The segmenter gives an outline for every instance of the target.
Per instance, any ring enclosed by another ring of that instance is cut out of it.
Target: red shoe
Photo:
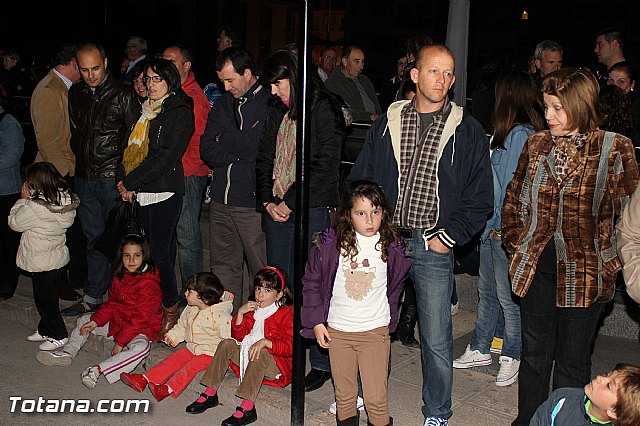
[[[138,392],[143,392],[146,387],[148,383],[147,379],[141,374],[135,374],[121,373],[120,378],[123,383]]]
[[[170,393],[169,390],[168,386],[165,384],[157,384],[149,382],[149,387],[151,391],[157,402],[159,402],[168,397]]]

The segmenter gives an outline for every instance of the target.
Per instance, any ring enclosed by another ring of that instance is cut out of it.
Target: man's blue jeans
[[[204,189],[207,182],[207,176],[185,176],[185,192],[183,200],[181,213],[176,230],[177,241],[182,290],[184,290],[186,281],[195,273],[203,271],[203,245],[201,231],[199,222]]]
[[[521,329],[520,310],[519,306],[512,297],[511,286],[508,273],[509,263],[508,256],[499,238],[494,237],[480,243],[480,253],[479,278],[478,285],[479,299],[478,310],[475,328],[470,346],[471,350],[478,350],[484,354],[489,354],[492,340],[495,333],[500,311],[504,312],[504,340],[501,355],[520,360],[521,350]]]
[[[405,239],[412,250],[412,265],[410,271],[410,276],[413,281],[416,293],[416,299],[420,332],[423,382],[422,389],[422,395],[424,404],[422,408],[423,415],[427,418],[432,417],[447,419],[452,416],[451,403],[453,374],[452,369],[452,351],[453,345],[451,311],[450,305],[454,282],[453,265],[454,256],[452,251],[446,254],[439,253],[425,248],[425,243],[421,236],[417,235],[412,238]]]
[[[86,284],[84,288],[84,301],[91,304],[100,304],[109,287],[112,276],[109,258],[93,247],[104,231],[109,212],[115,207],[119,196],[116,186],[115,178],[92,180],[86,180],[75,176],[75,191],[80,200],[77,212],[83,232],[87,240],[87,265],[88,275]]]

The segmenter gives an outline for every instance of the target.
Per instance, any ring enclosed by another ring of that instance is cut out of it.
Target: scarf
[[[286,113],[278,130],[276,142],[276,153],[274,162],[273,177],[274,182],[273,189],[273,195],[282,199],[287,191],[295,181],[296,171],[296,121],[290,119]]]
[[[264,337],[264,324],[265,320],[274,314],[279,309],[275,302],[271,305],[264,308],[258,308],[254,313],[255,322],[250,333],[245,336],[243,340],[238,344],[241,346],[240,351],[240,377],[239,381],[242,382],[247,367],[249,363],[249,351],[252,345]]]
[[[126,176],[143,162],[148,153],[149,139],[148,135],[150,123],[161,111],[163,101],[170,95],[168,94],[163,97],[155,101],[148,99],[142,104],[142,112],[140,117],[136,123],[129,137],[128,144],[124,152],[122,163],[124,167]]]
[[[558,136],[552,136],[552,139],[555,146],[554,153],[554,165],[558,181],[560,181],[565,177],[568,172],[569,166],[569,159],[578,153],[578,150],[583,147],[590,136],[590,133],[585,133],[581,134],[579,133],[574,135],[566,137]]]

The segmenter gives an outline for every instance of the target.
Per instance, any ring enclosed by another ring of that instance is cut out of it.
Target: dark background
[[[300,2],[271,0],[116,0],[48,2],[44,3],[11,0],[1,2],[0,49],[15,48],[27,63],[46,64],[52,47],[61,42],[97,41],[104,45],[108,53],[110,68],[116,72],[124,55],[124,48],[129,35],[139,35],[148,39],[150,54],[160,51],[169,43],[178,41],[190,48],[196,57],[194,68],[199,81],[205,83],[213,78],[217,28],[229,23],[246,28],[245,45],[260,65],[270,52],[298,39]],[[477,71],[492,50],[498,48],[510,49],[523,69],[538,40],[552,39],[564,45],[564,66],[595,66],[594,42],[597,29],[615,26],[626,32],[627,40],[625,51],[627,57],[637,61],[640,44],[640,0],[593,1],[589,0],[526,1],[508,0],[471,0],[468,72],[470,94]],[[449,2],[445,0],[316,0],[315,5],[314,39],[316,57],[323,45],[358,44],[366,54],[365,72],[378,85],[393,75],[397,58],[404,53],[404,41],[414,34],[429,34],[437,41],[445,41]],[[528,11],[529,20],[521,20],[523,10]],[[331,17],[331,24],[328,30],[327,16]]]

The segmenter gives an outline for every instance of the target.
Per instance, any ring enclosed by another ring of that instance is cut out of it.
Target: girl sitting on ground
[[[183,311],[176,325],[164,335],[164,343],[173,347],[184,341],[186,345],[143,374],[121,373],[122,382],[140,393],[149,385],[150,391],[158,402],[169,396],[177,398],[199,372],[207,369],[219,344],[222,340],[231,336],[231,328],[233,301],[233,294],[225,291],[219,280],[214,274],[207,272],[193,274],[187,281],[185,296],[188,306]]]
[[[40,351],[35,358],[42,364],[49,366],[69,366],[77,354],[87,341],[90,333],[111,338],[115,341],[109,358],[97,365],[89,367],[81,374],[82,383],[90,389],[95,387],[100,375],[104,375],[109,383],[113,383],[120,379],[120,373],[133,371],[149,354],[151,342],[160,329],[162,318],[160,275],[152,262],[149,244],[145,237],[137,234],[130,234],[124,237],[118,251],[115,273],[109,292],[109,299],[93,313],[88,313],[80,317],[66,344],[59,351]]]
[[[233,320],[231,331],[232,339],[225,339],[218,346],[213,359],[201,381],[207,388],[196,401],[185,408],[187,413],[198,414],[219,404],[217,392],[229,366],[241,380],[235,395],[242,399],[234,414],[223,421],[221,426],[240,426],[252,423],[258,419],[254,403],[262,384],[278,387],[285,387],[291,382],[292,366],[293,322],[292,295],[286,285],[285,274],[277,268],[268,266],[259,270],[254,279],[255,299],[241,306]]]

